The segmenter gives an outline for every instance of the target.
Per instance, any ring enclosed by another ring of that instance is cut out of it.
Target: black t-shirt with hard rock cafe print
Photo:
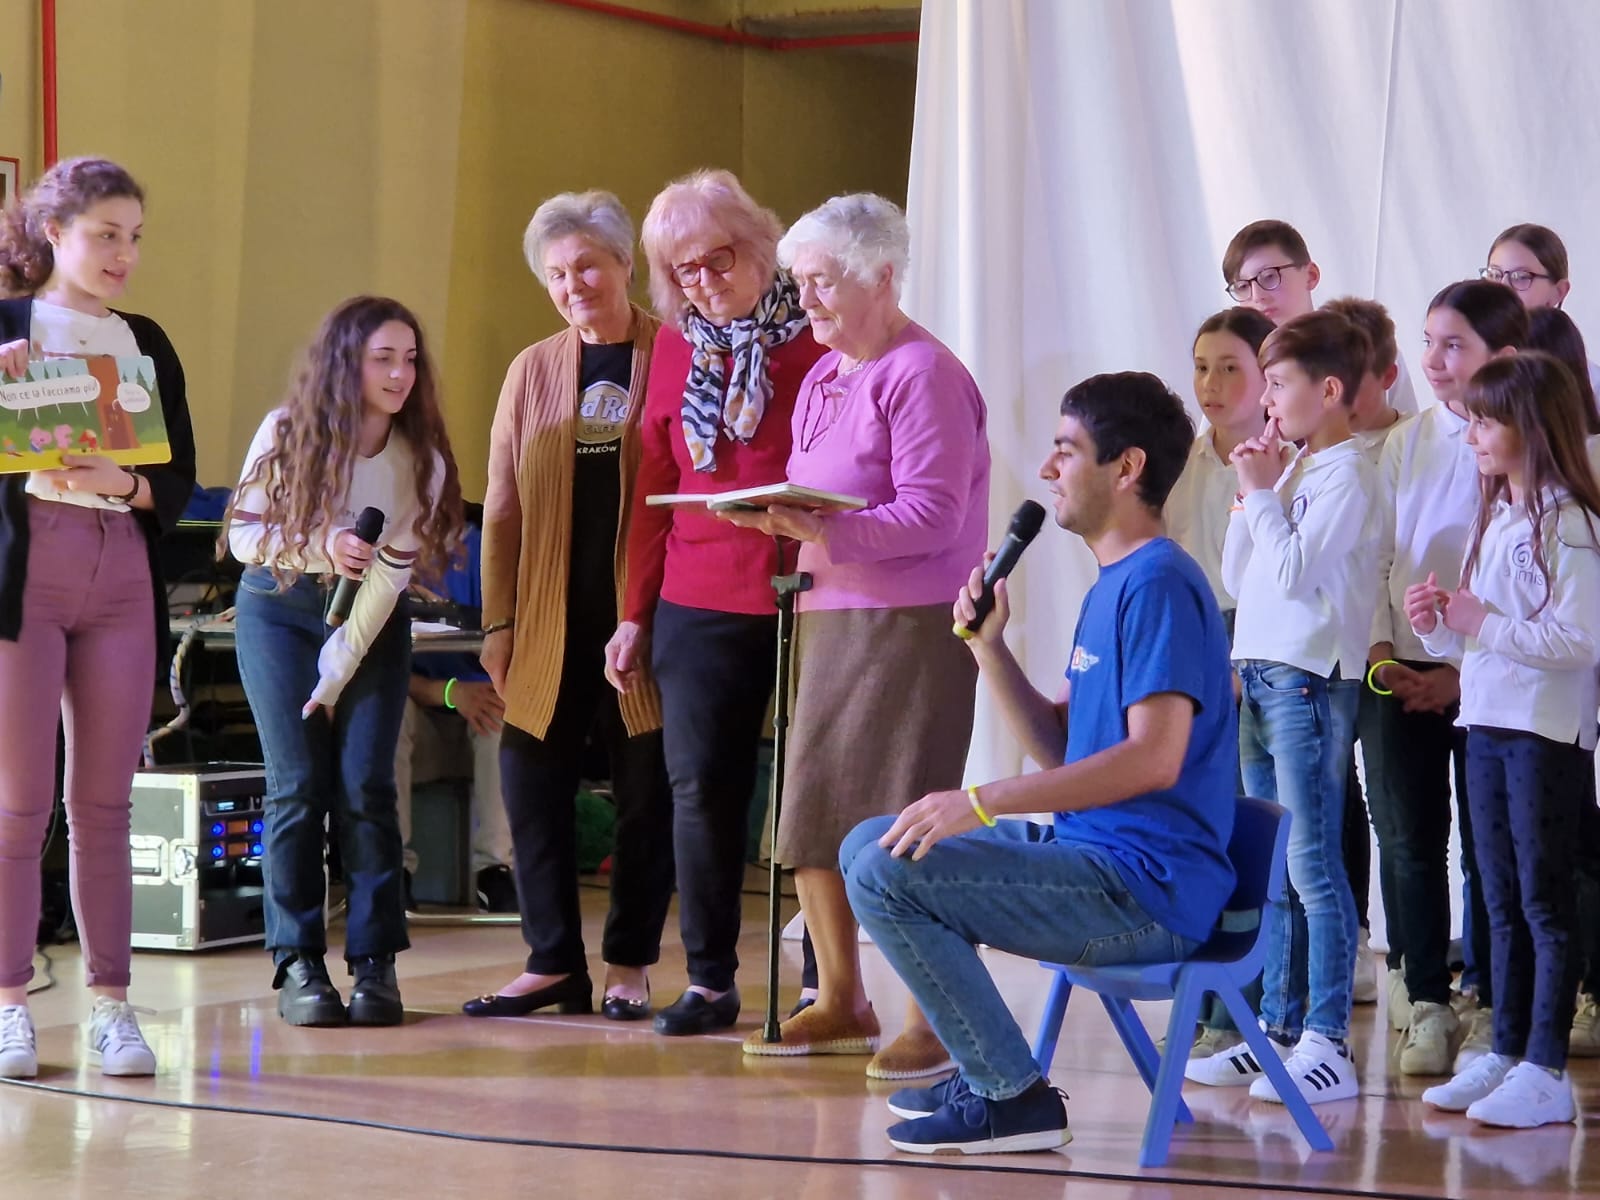
[[[609,637],[616,624],[614,561],[620,506],[620,454],[622,433],[629,414],[633,343],[586,344],[582,347],[575,440],[575,466],[573,490],[571,571],[568,591],[569,631],[583,630]]]

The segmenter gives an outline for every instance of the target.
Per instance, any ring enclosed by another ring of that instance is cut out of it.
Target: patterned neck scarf
[[[715,326],[691,306],[684,327],[693,352],[683,400],[682,423],[687,447],[696,473],[715,470],[715,445],[719,432],[746,445],[754,436],[773,392],[767,362],[768,351],[789,342],[805,328],[808,320],[800,306],[797,287],[787,273],[779,272],[772,286],[760,300],[751,316],[735,320],[726,326]],[[723,355],[731,356],[731,377],[725,381]]]

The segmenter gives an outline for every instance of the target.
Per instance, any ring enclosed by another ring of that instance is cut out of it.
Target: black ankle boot
[[[351,1024],[373,1026],[389,1026],[402,1024],[404,1009],[397,983],[393,955],[357,958],[351,961],[350,968],[355,980],[349,1001],[349,1019]]]
[[[281,1016],[289,1025],[323,1027],[345,1025],[347,1017],[346,1010],[338,992],[331,981],[321,956],[297,955],[280,965],[274,987],[279,990],[278,1009]]]

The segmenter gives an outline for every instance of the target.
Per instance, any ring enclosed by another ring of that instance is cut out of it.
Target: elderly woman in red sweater
[[[779,567],[773,538],[719,520],[703,510],[646,508],[644,498],[657,493],[716,492],[781,482],[790,456],[792,417],[799,385],[823,350],[812,338],[791,277],[777,268],[776,249],[783,228],[774,213],[756,204],[731,173],[705,169],[669,185],[654,200],[642,229],[653,303],[663,322],[650,364],[628,552],[625,610],[606,651],[608,678],[625,693],[651,668],[661,696],[664,748],[674,803],[673,836],[681,920],[690,986],[677,1001],[656,1013],[654,1029],[664,1035],[694,1035],[732,1026],[741,1008],[735,979],[748,822],[762,724],[775,680],[776,605],[770,580]]]

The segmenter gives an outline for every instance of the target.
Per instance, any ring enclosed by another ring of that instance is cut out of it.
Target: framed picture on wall
[[[19,183],[20,161],[16,158],[0,157],[0,208],[10,204],[17,194]]]

